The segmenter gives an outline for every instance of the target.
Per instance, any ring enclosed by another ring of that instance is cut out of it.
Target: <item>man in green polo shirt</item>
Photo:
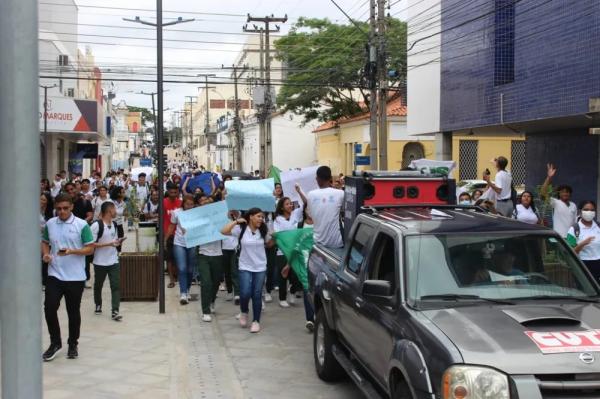
[[[43,361],[49,361],[53,360],[62,347],[60,327],[57,312],[64,295],[69,322],[68,359],[74,359],[78,357],[78,343],[81,321],[80,306],[86,278],[85,267],[85,257],[94,253],[94,241],[91,229],[85,220],[76,217],[72,214],[73,206],[72,198],[67,194],[59,194],[55,200],[55,206],[56,216],[48,221],[43,232],[42,245],[43,261],[49,264],[48,277],[45,293],[44,311],[51,342],[49,348],[43,355]]]

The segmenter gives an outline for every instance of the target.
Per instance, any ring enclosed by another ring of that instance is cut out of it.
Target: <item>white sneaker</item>
[[[271,294],[269,293],[265,293],[264,297],[264,301],[267,303],[271,303],[273,299],[272,298]]]
[[[279,291],[279,287],[277,286],[275,287],[274,288],[275,291]]]
[[[207,322],[211,322],[212,320],[212,319],[211,315],[207,314],[203,314],[202,317],[202,321]]]
[[[189,293],[187,293],[187,300],[190,301],[192,300],[192,295]]]
[[[239,318],[240,325],[242,328],[246,328],[247,326],[248,314],[246,313],[240,313]]]
[[[287,297],[287,301],[290,305],[294,305],[296,300],[295,297],[295,295],[291,293],[288,293]]]
[[[227,301],[232,301],[234,297],[233,293],[227,293],[225,299]]]
[[[210,304],[210,307],[211,313],[215,313],[215,304],[214,302]]]
[[[279,306],[283,308],[289,308],[290,306],[288,302],[284,300],[285,301],[279,301]]]
[[[219,289],[219,291],[225,291],[226,289],[226,288],[225,284],[221,283]]]
[[[265,301],[263,299],[262,304],[262,311],[265,311],[266,307]]]
[[[260,331],[260,325],[257,321],[253,321],[250,330],[251,333],[259,333]]]
[[[189,303],[189,302],[187,294],[183,293],[185,294],[181,294],[180,299],[180,303],[181,305],[185,305]]]

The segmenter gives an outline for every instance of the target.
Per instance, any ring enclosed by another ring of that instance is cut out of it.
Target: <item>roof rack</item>
[[[463,205],[441,204],[430,204],[425,203],[421,204],[402,204],[376,205],[364,206],[360,208],[364,213],[377,214],[378,211],[391,209],[414,208],[420,208],[443,209],[453,209],[474,210],[480,212],[487,212],[485,209],[479,206],[471,205]]]
[[[387,179],[410,178],[439,178],[448,179],[448,176],[444,174],[437,174],[423,173],[417,170],[389,171],[370,171],[372,170],[360,171],[355,170],[351,172],[353,177],[361,177],[367,179]]]

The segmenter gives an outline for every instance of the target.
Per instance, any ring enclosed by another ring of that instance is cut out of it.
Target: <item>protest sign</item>
[[[146,178],[149,183],[152,179],[153,171],[154,171],[153,167],[139,167],[137,168],[133,168],[131,171],[131,181],[137,182],[138,180],[139,174],[144,173],[146,174]]]
[[[222,201],[180,212],[178,215],[179,222],[181,226],[185,231],[184,235],[187,249],[196,246],[220,240],[225,238],[220,232],[223,227],[229,222],[227,205]]]
[[[276,232],[274,236],[277,246],[284,254],[290,266],[293,270],[305,289],[309,289],[308,282],[308,276],[307,267],[308,259],[314,243],[313,238],[313,227],[308,228],[298,229]]]
[[[292,202],[301,202],[300,197],[296,191],[295,186],[297,182],[306,194],[311,191],[318,188],[316,181],[316,172],[319,166],[312,166],[299,169],[283,172],[280,173],[282,188],[285,196],[290,198]]]
[[[273,194],[274,188],[274,178],[259,180],[232,180],[224,182],[227,193],[226,199],[227,205],[230,210],[248,210],[255,207],[267,212],[275,212],[275,199]]]
[[[438,174],[447,176],[451,175],[456,167],[456,161],[441,161],[425,159],[420,159],[418,160],[414,160],[410,163],[409,168],[417,170],[424,174]]]
[[[205,172],[195,175],[185,174],[182,178],[180,185],[180,189],[182,188],[185,181],[188,176],[191,176],[186,187],[186,192],[192,194],[198,187],[202,189],[205,194],[210,195],[212,192],[211,178],[212,178],[217,188],[220,182],[217,175],[209,172]]]

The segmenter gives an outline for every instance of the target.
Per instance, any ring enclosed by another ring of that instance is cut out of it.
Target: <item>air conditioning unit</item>
[[[59,66],[63,66],[65,67],[69,65],[69,62],[68,55],[60,54],[58,57],[58,64]]]

